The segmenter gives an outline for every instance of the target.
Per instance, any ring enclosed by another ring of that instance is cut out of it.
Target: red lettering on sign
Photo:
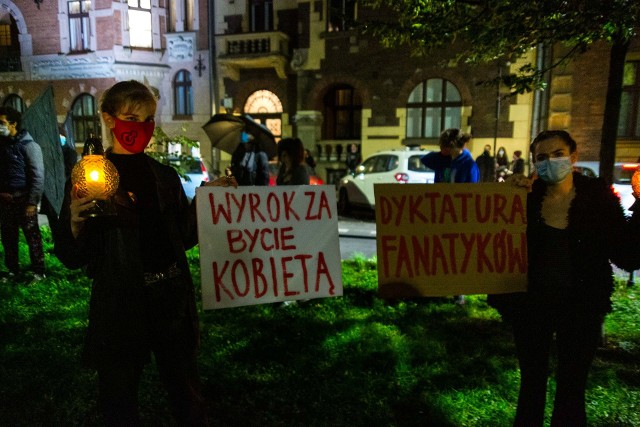
[[[213,224],[218,224],[219,220],[220,220],[220,216],[224,217],[227,223],[231,223],[231,211],[227,197],[227,203],[226,210],[224,205],[220,204],[216,205],[214,195],[213,193],[209,193],[209,202],[211,210],[212,220]]]
[[[242,236],[242,231],[235,229],[227,230],[227,240],[229,251],[232,253],[237,253],[242,252],[246,249],[246,244]]]
[[[322,251],[318,253],[318,263],[316,279],[316,284],[315,288],[316,292],[319,292],[321,279],[324,275],[328,281],[329,285],[329,294],[334,296],[335,292],[335,286],[333,281],[327,264],[325,258],[324,254]]]
[[[261,199],[259,195],[254,193],[249,193],[249,206],[251,215],[251,219],[254,223],[258,217],[263,221],[261,222],[266,222],[266,218],[260,210]],[[238,222],[241,220],[239,215]]]
[[[268,284],[265,276],[263,272],[264,264],[263,260],[259,258],[253,258],[252,261],[253,278],[254,288],[254,298],[258,299],[265,295],[268,289]],[[261,281],[261,288],[260,286],[258,282]]]
[[[423,242],[421,245],[417,236],[411,236],[413,249],[415,269],[415,274],[420,276],[420,267],[422,267],[425,275],[430,275],[429,261],[430,255],[428,235],[423,235]]]
[[[267,197],[267,208],[269,219],[273,222],[277,222],[280,218],[280,201],[278,197],[275,193],[269,193]]]
[[[458,222],[457,217],[456,209],[451,196],[447,194],[445,194],[442,199],[442,205],[439,220],[438,222],[441,224],[447,221],[446,217],[450,218],[449,221],[454,223]]]
[[[438,270],[437,266],[438,260],[442,267],[443,274],[448,274],[449,270],[444,249],[442,246],[440,239],[437,235],[432,236],[433,248],[433,255],[432,266],[431,270],[435,275]]]
[[[217,302],[221,301],[221,296],[220,292],[221,290],[232,300],[234,299],[233,295],[225,285],[222,281],[222,279],[226,273],[229,264],[226,260],[221,271],[218,271],[218,266],[216,262],[213,262],[212,266],[213,268],[213,275],[215,291],[216,299]]]
[[[404,265],[406,273],[409,277],[413,277],[413,270],[410,257],[410,252],[407,246],[405,236],[400,236],[400,242],[399,240],[397,259],[396,270],[395,274],[397,278],[401,276],[401,272]]]
[[[295,192],[292,192],[289,199],[289,195],[287,193],[283,193],[284,204],[285,212],[285,216],[286,220],[291,220],[291,218],[295,218],[295,220],[299,221],[300,217],[296,211],[294,210],[292,205],[295,194]]]
[[[415,199],[414,196],[410,196],[409,201],[408,211],[409,215],[409,223],[414,224],[417,217],[421,222],[426,223],[427,219],[425,215],[419,210],[423,200],[423,196],[419,196]]]
[[[484,265],[486,265],[489,272],[493,272],[494,269],[486,252],[488,244],[491,242],[491,234],[487,233],[483,238],[478,232],[477,237],[477,271],[480,273],[484,272]]]

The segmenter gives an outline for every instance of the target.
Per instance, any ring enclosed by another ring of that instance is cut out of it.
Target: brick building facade
[[[210,143],[200,126],[210,117],[212,107],[208,21],[209,17],[208,1],[204,0],[186,0],[179,2],[163,0],[43,0],[36,2],[30,0],[0,0],[0,89],[0,102],[24,110],[51,84],[53,88],[58,123],[62,124],[69,118],[72,137],[79,152],[89,133],[101,134],[97,110],[101,94],[117,81],[133,79],[145,82],[161,96],[155,121],[168,135],[183,134],[200,141],[202,153],[210,158]]]

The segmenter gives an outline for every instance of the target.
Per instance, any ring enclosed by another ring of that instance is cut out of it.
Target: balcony
[[[289,38],[285,33],[273,32],[216,35],[216,42],[217,60],[225,76],[235,81],[240,79],[240,70],[244,69],[267,68],[274,68],[280,78],[285,79],[290,56],[289,47]]]

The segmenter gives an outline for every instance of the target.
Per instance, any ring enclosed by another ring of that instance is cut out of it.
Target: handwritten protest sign
[[[335,189],[330,186],[304,186],[258,187],[238,187],[240,188],[202,187],[197,189],[197,207],[203,304],[204,309],[211,309],[260,304],[279,301],[337,296],[342,295],[341,265],[335,195]]]
[[[375,188],[379,293],[387,297],[412,296],[443,296],[464,294],[517,292],[527,290],[526,191],[505,184],[445,184],[421,185],[376,184]]]

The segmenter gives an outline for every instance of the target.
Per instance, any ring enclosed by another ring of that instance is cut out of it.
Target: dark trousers
[[[7,202],[0,203],[0,235],[5,254],[5,264],[7,269],[14,273],[19,273],[19,231],[21,227],[24,234],[29,250],[32,272],[39,274],[44,274],[45,270],[43,245],[39,226],[37,213],[30,215],[25,214],[26,204],[22,201]]]
[[[557,354],[556,391],[551,426],[556,427],[586,426],[585,393],[588,373],[600,340],[603,317],[599,315],[589,315],[582,312],[573,313],[565,308],[551,312],[539,313],[514,319],[513,328],[517,354],[519,361],[521,377],[517,411],[514,426],[538,427],[543,425],[550,353],[554,332]]]
[[[193,329],[188,312],[188,299],[191,294],[185,291],[185,285],[182,279],[178,278],[155,284],[147,289],[148,325],[151,347],[161,379],[167,391],[175,419],[180,426],[208,426],[205,401],[201,394]],[[99,400],[107,426],[141,426],[138,411],[138,389],[144,364],[136,361],[119,360],[98,369],[99,385]]]

